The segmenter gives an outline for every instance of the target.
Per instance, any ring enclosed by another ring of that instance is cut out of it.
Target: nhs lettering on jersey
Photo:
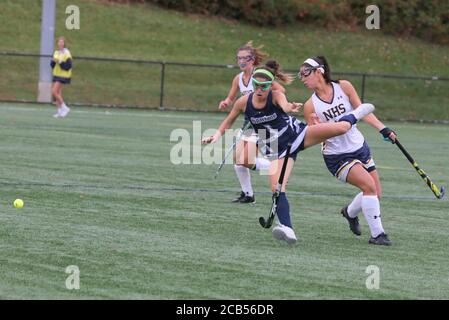
[[[338,121],[341,117],[354,110],[347,95],[343,91],[338,83],[331,82],[333,93],[332,101],[328,102],[322,100],[314,93],[312,96],[312,102],[316,113],[322,123]],[[328,155],[340,154],[353,152],[359,149],[363,146],[364,138],[355,124],[346,134],[334,137],[326,140],[323,146],[322,153]]]
[[[343,103],[340,103],[340,104],[327,110],[323,112],[323,116],[325,117],[326,121],[328,121],[332,119],[335,121],[337,121],[336,117],[337,118],[338,116],[338,118],[344,114],[345,114],[346,110]]]

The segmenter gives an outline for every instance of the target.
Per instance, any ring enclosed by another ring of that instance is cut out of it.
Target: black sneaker
[[[244,199],[246,196],[244,192],[242,191],[241,190],[240,196],[232,200],[232,202],[236,203],[240,203],[242,199]]]
[[[349,217],[347,210],[348,206],[346,206],[342,208],[341,213],[348,221],[350,230],[356,235],[359,236],[361,235],[361,229],[359,223],[358,217],[353,218]]]
[[[371,236],[369,240],[369,243],[372,244],[380,245],[391,246],[392,244],[387,235],[388,234],[382,233],[375,237],[375,238]]]
[[[243,203],[247,203],[254,204],[256,202],[255,199],[254,195],[252,196],[246,196],[246,195],[238,202]]]

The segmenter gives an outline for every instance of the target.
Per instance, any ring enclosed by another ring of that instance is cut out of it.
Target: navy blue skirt
[[[71,78],[67,78],[55,76],[53,76],[53,82],[59,82],[63,84],[70,84],[71,82]]]

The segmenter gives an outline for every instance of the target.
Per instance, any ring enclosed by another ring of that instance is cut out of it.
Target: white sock
[[[262,170],[268,170],[270,168],[271,162],[269,160],[262,157],[257,157],[256,159],[255,170],[261,171]]]
[[[381,220],[380,207],[379,201],[377,196],[374,195],[362,196],[362,210],[367,221],[371,232],[371,236],[376,237],[384,231]]]
[[[349,205],[347,209],[347,210],[349,217],[354,218],[358,216],[358,215],[362,210],[362,202],[363,192],[359,192],[361,193],[357,194]]]
[[[251,181],[250,170],[247,168],[241,165],[234,165],[234,168],[240,183],[242,190],[246,195],[251,197],[254,193],[252,188]]]

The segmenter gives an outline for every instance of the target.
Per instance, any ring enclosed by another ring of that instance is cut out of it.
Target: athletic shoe
[[[61,117],[59,113],[57,113],[52,116],[55,118],[60,118]]]
[[[66,106],[62,106],[64,107],[61,107],[60,117],[66,117],[69,112],[70,112],[70,108]]]
[[[247,203],[254,204],[256,203],[254,195],[252,196],[246,196],[246,195],[238,202],[243,203]]]
[[[274,238],[278,240],[282,240],[287,242],[289,244],[295,244],[297,241],[297,239],[293,229],[287,226],[280,224],[279,224],[273,228],[272,233]]]
[[[369,240],[369,243],[372,244],[380,245],[391,246],[392,244],[387,235],[388,234],[382,233],[375,237],[375,238],[371,236]]]
[[[348,213],[347,210],[348,206],[346,206],[341,209],[341,214],[346,218],[349,223],[349,227],[350,229],[355,235],[360,236],[361,234],[361,230],[358,217],[351,218]]]
[[[232,202],[237,203],[248,203],[253,204],[255,203],[255,199],[254,195],[252,196],[248,196],[242,191],[239,197],[233,200],[232,201]]]
[[[232,202],[236,203],[240,203],[241,200],[246,197],[246,194],[242,191],[241,190],[240,196],[232,200]]]

